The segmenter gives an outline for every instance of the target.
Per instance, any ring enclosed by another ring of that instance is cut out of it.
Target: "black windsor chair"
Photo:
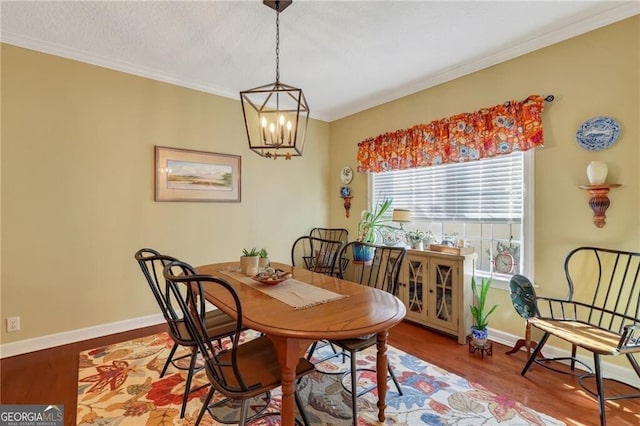
[[[339,256],[341,266],[339,271],[340,278],[384,291],[396,295],[401,265],[406,254],[406,249],[402,247],[383,246],[353,241],[343,246]],[[353,424],[357,425],[357,398],[375,388],[376,384],[358,391],[357,382],[356,353],[376,345],[378,337],[374,334],[351,339],[331,340],[330,343],[342,349],[343,353],[349,354],[350,360],[350,370],[343,375],[351,374],[351,389],[342,386],[351,394]],[[399,394],[403,393],[389,363],[388,368],[389,375]]]
[[[323,239],[328,240],[341,241],[346,244],[348,241],[348,230],[343,228],[327,228],[317,227],[310,230],[309,236]]]
[[[338,271],[336,265],[339,253],[344,243],[339,240],[331,240],[308,236],[301,236],[293,243],[291,251],[291,262],[294,267],[299,267],[327,275],[338,275]]]
[[[343,246],[344,242],[340,240],[331,240],[310,236],[301,236],[292,244],[291,259],[292,265],[327,275],[334,276],[339,276],[339,271],[336,265],[340,251]],[[317,347],[319,342],[315,341],[308,351],[307,360],[310,360]],[[337,352],[333,346],[331,346],[333,354],[314,361],[316,364],[333,357]],[[330,342],[324,341],[320,341],[323,347]],[[314,230],[325,229],[327,228],[314,228]]]
[[[281,372],[276,351],[270,339],[266,336],[261,336],[243,343],[240,342],[240,333],[243,329],[242,318],[242,304],[233,286],[223,279],[207,275],[197,275],[190,266],[182,262],[173,262],[165,267],[164,276],[168,281],[172,292],[177,299],[189,330],[204,359],[206,374],[212,386],[208,393],[196,422],[196,426],[200,423],[206,411],[213,415],[209,410],[209,405],[216,390],[229,399],[241,401],[239,424],[243,426],[248,421],[274,414],[270,413],[265,414],[259,413],[250,419],[246,419],[250,398],[257,396],[281,386]],[[207,319],[204,300],[204,286],[215,286],[225,293],[237,313],[231,346],[219,352],[214,346],[206,324]],[[305,359],[300,359],[296,371],[296,377],[299,378],[313,371],[315,367]],[[303,423],[307,425],[308,421],[296,389],[295,398]]]
[[[567,297],[559,297],[532,295],[536,314],[528,319],[532,326],[544,332],[540,341],[531,354],[521,372],[523,377],[534,364],[559,372],[577,375],[580,388],[598,400],[600,425],[606,425],[606,402],[612,400],[620,401],[625,399],[640,398],[640,388],[634,383],[631,375],[623,378],[606,377],[601,358],[624,355],[635,373],[640,379],[640,362],[636,359],[640,354],[640,252],[636,252],[594,247],[578,247],[569,252],[564,261],[564,270],[567,283]],[[539,358],[542,349],[551,335],[572,345],[571,355],[567,357]],[[605,385],[607,381],[620,382],[627,387],[628,391],[605,393]],[[591,352],[593,368],[576,357],[576,348]],[[570,372],[554,367],[553,360],[570,361]],[[575,363],[581,364],[585,371],[575,370]]]
[[[148,283],[168,326],[168,333],[175,342],[161,372],[160,377],[164,376],[170,364],[179,369],[186,370],[176,362],[190,356],[188,372],[182,404],[180,418],[184,417],[189,394],[202,387],[191,389],[192,378],[196,371],[196,363],[198,351],[196,343],[188,331],[184,320],[177,310],[176,302],[171,296],[168,284],[162,275],[164,267],[177,259],[171,256],[161,255],[158,251],[148,248],[142,248],[135,253],[135,257]],[[236,324],[233,319],[217,309],[206,311],[206,325],[208,329],[208,335],[220,345],[220,339],[233,335],[236,331]],[[180,345],[191,349],[191,353],[175,358],[175,353]]]

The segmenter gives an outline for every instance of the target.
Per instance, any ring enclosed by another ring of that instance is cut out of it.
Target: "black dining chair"
[[[406,254],[406,249],[402,247],[390,247],[358,242],[354,241],[347,244],[343,247],[339,255],[341,265],[339,269],[340,278],[354,282],[396,295],[401,265]],[[342,349],[350,358],[350,370],[343,374],[351,376],[351,386],[349,390],[343,383],[343,388],[351,394],[353,425],[357,424],[357,398],[375,388],[376,384],[358,391],[357,382],[356,354],[377,344],[377,335],[375,334],[348,339],[331,340],[330,343]],[[390,364],[387,368],[390,376],[399,394],[403,394]]]
[[[195,424],[197,426],[203,418],[205,412],[209,411],[209,405],[216,390],[229,399],[241,402],[239,425],[246,425],[249,399],[281,386],[281,371],[275,347],[267,336],[261,336],[241,344],[240,333],[243,329],[242,305],[234,287],[223,279],[207,275],[197,275],[189,265],[178,261],[164,267],[164,277],[168,280],[171,290],[178,302],[188,328],[204,359],[206,374],[212,386],[207,395]],[[210,335],[206,324],[207,318],[205,307],[205,286],[223,293],[225,298],[237,313],[235,328],[230,347],[220,352],[212,343],[214,336]],[[305,359],[300,359],[296,369],[296,378],[300,378],[314,370],[314,366]],[[296,403],[304,424],[308,426],[308,420],[296,389],[295,394]],[[273,413],[259,413],[250,420],[272,415]]]
[[[291,258],[292,266],[299,267],[327,275],[333,276],[338,274],[336,263],[338,259],[338,255],[343,245],[343,241],[323,239],[305,235],[296,239],[292,246],[291,253]]]
[[[328,228],[316,227],[311,229],[309,236],[323,239],[328,240],[341,241],[346,244],[348,241],[348,230],[343,228]]]
[[[163,377],[170,365],[182,370],[186,369],[176,362],[190,356],[190,360],[181,410],[180,418],[184,417],[189,394],[201,387],[190,389],[193,376],[197,370],[196,363],[198,352],[196,343],[188,331],[184,320],[169,290],[168,284],[162,275],[164,267],[178,260],[173,257],[161,254],[156,250],[148,248],[142,248],[135,253],[135,257],[160,308],[162,314],[168,326],[168,334],[175,341],[159,377]],[[206,314],[206,324],[209,336],[221,347],[221,339],[232,336],[236,331],[236,321],[218,309],[209,309]],[[179,346],[187,347],[192,351],[187,355],[174,357]]]
[[[338,276],[339,272],[337,263],[340,250],[343,246],[344,242],[340,240],[331,240],[309,236],[301,236],[293,243],[291,253],[291,262],[294,267],[299,267],[323,274],[333,276]],[[311,360],[319,342],[314,342],[307,353],[307,360]],[[315,360],[316,364],[332,357],[334,355],[329,355]],[[330,343],[326,341],[320,341],[322,347]],[[338,354],[332,345],[333,354]],[[316,230],[326,228],[313,228]]]

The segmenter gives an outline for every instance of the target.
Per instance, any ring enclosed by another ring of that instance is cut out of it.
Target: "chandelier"
[[[284,83],[280,82],[279,61],[279,16],[293,1],[270,1],[264,0],[262,3],[276,11],[276,73],[275,82],[240,92],[244,118],[250,149],[262,157],[277,159],[283,157],[288,160],[295,156],[302,156],[309,116],[309,108],[302,90]]]

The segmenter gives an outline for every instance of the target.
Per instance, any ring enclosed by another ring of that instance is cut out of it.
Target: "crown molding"
[[[640,2],[628,2],[595,16],[589,16],[576,22],[570,23],[558,30],[553,31],[482,58],[457,65],[428,78],[409,85],[405,85],[370,97],[366,97],[355,102],[335,108],[327,112],[325,119],[330,122],[401,98],[436,86],[490,67],[540,49],[586,33],[636,15],[640,14]]]
[[[432,77],[371,96],[366,96],[354,102],[321,111],[310,115],[315,119],[330,122],[438,85],[565,40],[630,17],[640,14],[640,2],[630,1],[594,16],[587,16],[575,22],[570,23],[558,30],[553,31],[477,60],[470,61],[448,69]],[[1,42],[110,69],[215,95],[240,101],[239,94],[200,81],[186,80],[177,76],[142,67],[125,61],[119,61],[48,42],[8,32],[3,32]]]
[[[190,80],[186,80],[174,75],[147,68],[129,62],[116,60],[115,59],[93,54],[54,43],[29,37],[19,34],[8,32],[3,32],[1,42],[7,44],[73,60],[80,62],[105,68],[153,80],[233,99],[240,101],[239,93],[228,91],[202,82]]]

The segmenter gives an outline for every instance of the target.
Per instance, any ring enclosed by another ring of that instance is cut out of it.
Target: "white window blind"
[[[474,222],[495,223],[521,223],[523,214],[523,193],[524,189],[523,154],[519,152],[510,155],[456,164],[449,164],[416,169],[401,170],[374,174],[372,181],[374,199],[378,200],[387,197],[393,198],[393,207],[404,208],[410,209],[414,220]]]

